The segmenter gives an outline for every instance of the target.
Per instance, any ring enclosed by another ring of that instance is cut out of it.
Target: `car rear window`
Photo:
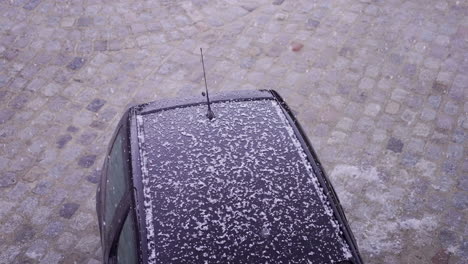
[[[251,101],[213,103],[212,108],[216,117],[211,121],[206,118],[206,105],[175,108],[137,116],[142,171],[145,199],[145,209],[151,263],[331,263],[349,259],[351,255],[348,245],[342,237],[338,223],[300,143],[277,102],[272,99]]]

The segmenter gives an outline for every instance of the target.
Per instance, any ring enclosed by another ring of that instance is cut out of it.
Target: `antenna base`
[[[212,110],[210,109],[209,109],[206,115],[206,117],[210,120],[212,120],[215,116]]]

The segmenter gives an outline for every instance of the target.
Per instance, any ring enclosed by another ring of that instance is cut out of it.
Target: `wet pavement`
[[[108,142],[119,117],[129,105],[169,97],[200,94],[204,89],[198,48],[204,48],[208,82],[211,91],[250,89],[274,89],[280,92],[298,116],[330,177],[340,198],[366,263],[468,263],[468,167],[466,135],[468,128],[468,3],[464,1],[408,0],[314,0],[240,0],[146,1],[74,0],[63,1],[35,0],[0,0],[0,263],[100,263],[101,253],[94,205],[96,185]]]

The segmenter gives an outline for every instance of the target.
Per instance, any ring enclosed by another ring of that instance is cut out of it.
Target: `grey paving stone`
[[[90,104],[86,107],[86,109],[93,112],[97,112],[105,105],[106,101],[102,99],[97,98],[92,100]]]
[[[361,117],[356,124],[357,126],[356,128],[361,131],[366,132],[370,131],[371,130],[375,127],[374,122],[374,120],[370,118],[366,117]]]
[[[55,221],[46,225],[44,231],[43,230],[44,235],[48,236],[49,237],[55,237],[59,235],[63,232],[64,228],[63,222]]]
[[[23,180],[29,182],[34,182],[39,179],[43,178],[43,177],[46,173],[45,169],[42,169],[44,168],[37,166],[33,166],[22,178]]]
[[[398,113],[398,112],[400,108],[400,104],[399,104],[396,102],[390,101],[387,105],[385,109],[385,112],[392,114],[394,114]],[[435,116],[435,113],[434,114]]]
[[[463,157],[464,149],[463,145],[455,144],[451,144],[448,146],[447,153],[447,157],[448,159],[457,161],[462,159]]]
[[[98,41],[94,42],[94,50],[97,51],[105,51],[107,50],[107,46],[108,44],[107,40],[100,40],[102,41]]]
[[[33,241],[32,245],[26,250],[25,255],[26,256],[31,259],[35,260],[39,260],[47,253],[47,249],[49,245],[45,240],[35,240],[37,241]]]
[[[442,158],[443,154],[443,150],[441,146],[438,144],[432,143],[428,143],[426,147],[426,150],[424,154],[427,158],[434,160],[438,160]]]
[[[1,109],[0,112],[0,124],[4,124],[12,118],[15,113],[13,110],[9,109]]]
[[[22,7],[27,10],[32,10],[36,8],[41,2],[43,0],[30,0]]]
[[[58,264],[63,258],[63,256],[61,254],[54,251],[49,251],[47,255],[41,260],[40,264]]]
[[[90,145],[94,140],[97,136],[97,133],[91,132],[85,132],[79,137],[78,142],[79,144],[84,145]]]
[[[93,120],[90,125],[90,127],[101,130],[105,129],[107,125],[106,123],[100,120]]]
[[[101,175],[101,170],[99,169],[95,170],[93,170],[86,178],[87,181],[91,183],[96,184],[100,181]]]
[[[11,100],[9,104],[9,107],[19,110],[23,108],[26,103],[28,102],[29,98],[30,97],[26,94],[20,94]]]
[[[46,181],[42,181],[37,184],[36,185],[32,191],[34,193],[39,195],[43,195],[49,193],[52,185],[50,182]]]
[[[87,258],[88,259],[85,255],[81,253],[72,252],[65,255],[64,258],[67,261],[71,263],[86,263]],[[63,263],[62,261],[61,263]]]
[[[255,63],[255,58],[251,57],[246,57],[248,58],[245,58],[241,61],[240,66],[240,67],[244,69],[248,69],[252,68]]]
[[[54,82],[52,82],[47,85],[43,87],[40,87],[43,89],[41,89],[44,94],[45,95],[51,97],[49,96],[53,96],[60,92],[62,89],[60,85]]]
[[[0,91],[0,100],[2,101],[6,101],[7,97],[8,93],[9,94],[7,91]]]
[[[78,70],[83,67],[86,61],[86,59],[81,57],[75,57],[67,66],[68,69],[73,70]]]
[[[85,168],[89,168],[89,167],[93,166],[97,156],[95,155],[85,155],[81,157],[80,157],[78,161],[78,165],[81,167]]]
[[[20,76],[18,76],[12,81],[11,86],[12,88],[17,90],[21,90],[27,85],[28,81],[28,80]]]
[[[449,87],[449,86],[445,84],[438,81],[435,81],[433,84],[432,88],[433,90],[434,91],[438,93],[442,93],[444,94],[448,93]]]
[[[407,123],[407,124],[411,124],[415,120],[417,113],[412,111],[408,109],[405,109],[401,115],[401,119]]]
[[[84,16],[80,17],[79,17],[76,23],[77,26],[80,27],[88,27],[92,25],[93,23],[93,18]]]
[[[275,5],[282,5],[285,0],[273,0],[272,4]]]
[[[77,213],[77,215],[71,219],[72,222],[71,227],[76,230],[81,231],[85,230],[90,225],[93,223],[95,223],[95,219],[91,214],[85,213]]]
[[[437,123],[436,121],[437,126],[441,129],[448,130],[452,129],[454,122],[453,118],[447,115],[443,114],[439,114],[439,115],[437,118]]]
[[[464,239],[463,240],[461,244],[460,251],[463,258],[463,260],[464,262],[467,258],[468,260],[468,240]]]
[[[30,241],[32,241],[36,234],[36,231],[35,231],[33,226],[25,224],[20,226],[15,230],[15,232],[14,241],[17,243],[26,243]]]
[[[100,264],[101,262],[97,260],[93,259],[89,260],[90,261],[86,264]]]
[[[444,108],[444,112],[447,114],[452,115],[456,115],[458,113],[458,109],[459,109],[458,105],[456,104],[452,101],[448,101],[445,105]]]
[[[403,146],[404,146],[403,142],[399,139],[392,137],[391,137],[388,142],[387,145],[387,149],[392,151],[396,153],[398,153],[402,152]]]
[[[463,143],[465,140],[465,132],[461,129],[456,128],[453,134],[452,139],[454,143]]]
[[[403,68],[403,72],[406,76],[411,77],[416,75],[417,73],[417,68],[415,64],[405,64]]]
[[[33,212],[34,207],[37,206],[38,202],[37,198],[31,197],[26,197],[25,199],[20,201],[18,207],[16,208],[16,212],[24,217],[30,217]],[[18,190],[23,191],[19,188],[20,184],[19,182],[13,189],[10,189],[10,194],[11,194],[16,190]],[[7,203],[7,210],[9,206]]]
[[[17,49],[9,49],[5,50],[2,54],[2,57],[9,61],[10,61],[14,59],[18,56],[19,52],[19,50]]]
[[[449,160],[444,161],[442,166],[442,170],[446,175],[450,175],[455,176],[457,171],[457,165],[456,161],[452,160],[449,159]]]
[[[429,108],[425,108],[424,110],[423,108],[421,115],[421,119],[425,121],[431,121],[435,119],[436,117],[436,111],[433,110]]]
[[[74,245],[75,245],[77,241],[77,237],[73,234],[65,231],[60,236],[58,240],[58,246],[59,250],[63,250],[64,251],[69,249]]]
[[[404,152],[401,159],[401,164],[406,167],[410,169],[414,167],[419,160],[420,158],[420,156],[411,152]]]
[[[1,174],[0,183],[0,187],[9,187],[15,185],[17,181],[16,174],[12,172],[2,171]]]
[[[411,95],[406,98],[405,103],[408,107],[414,110],[418,110],[422,107],[424,102],[424,98],[420,96],[412,95]]]
[[[314,30],[315,29],[320,25],[320,21],[310,18],[308,20],[307,18],[306,25],[306,29],[310,30]]]
[[[408,92],[407,91],[400,88],[394,89],[391,95],[391,99],[392,99],[397,102],[403,102],[406,98],[408,96]]]
[[[444,228],[443,231],[442,229],[438,235],[438,238],[441,242],[443,245],[448,246],[453,245],[456,243],[457,239],[457,235],[453,231]]]
[[[99,237],[98,237],[94,235],[90,235],[84,237],[77,243],[76,248],[82,252],[90,254],[91,253],[93,253],[99,244]]]
[[[75,133],[79,131],[79,128],[78,128],[74,126],[68,126],[67,129],[68,132]]]
[[[31,91],[35,91],[40,90],[45,84],[46,86],[46,80],[45,80],[41,78],[35,78],[31,80],[31,82],[27,85],[26,89]]]
[[[461,175],[459,179],[458,180],[458,188],[459,188],[464,191],[467,191],[468,189],[468,176],[466,175]]]
[[[69,134],[64,135],[60,136],[56,142],[57,148],[61,149],[61,148],[65,147],[65,146],[68,142],[72,140],[72,136]]]
[[[59,215],[64,218],[69,219],[71,218],[78,209],[80,206],[79,204],[71,202],[63,204],[63,205],[59,212]]]

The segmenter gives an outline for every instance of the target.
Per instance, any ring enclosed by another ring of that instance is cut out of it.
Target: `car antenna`
[[[202,65],[203,69],[204,78],[206,94],[207,101],[208,111],[206,115],[209,120],[212,120],[215,116],[212,110],[211,109],[211,105],[208,92],[206,76],[205,68],[204,63],[202,48],[200,48]],[[205,92],[202,92],[202,95],[205,96]]]

